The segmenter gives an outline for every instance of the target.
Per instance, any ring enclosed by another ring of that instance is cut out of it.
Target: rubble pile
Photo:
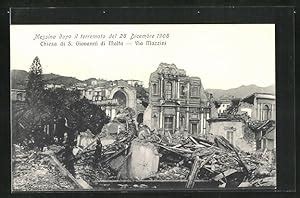
[[[55,191],[63,190],[76,189],[72,182],[65,177],[63,177],[59,171],[47,155],[43,155],[41,152],[33,150],[25,150],[25,148],[17,145],[14,145],[15,150],[15,154],[13,155],[12,162],[13,165],[12,170],[13,178],[12,176],[13,190],[20,191],[35,190],[40,191],[44,191],[57,190]]]
[[[93,186],[98,184],[100,181],[105,180],[112,180],[116,179],[116,176],[108,166],[94,166],[91,162],[84,160],[84,162],[81,158],[75,165],[75,168],[77,176],[80,177],[88,183]]]
[[[103,148],[101,157],[96,162],[94,158],[98,157],[94,155],[95,151],[92,149],[83,152],[75,156],[77,159],[75,163],[75,170],[78,177],[80,177],[88,183],[93,186],[97,185],[103,180],[116,180],[118,172],[111,167],[110,162],[119,156],[124,155],[129,147],[131,141],[133,136],[127,132],[120,133],[111,137],[116,139],[110,144],[104,145]]]
[[[185,142],[185,141],[188,137],[186,133],[185,135],[185,132],[177,131],[172,135],[171,142],[173,144],[179,144]]]
[[[189,175],[190,169],[184,166],[180,167],[176,166],[175,167],[167,164],[165,163],[161,163],[161,166],[158,172],[154,175],[146,179],[153,180],[183,180],[187,179],[188,175]]]
[[[266,153],[264,158],[261,153],[246,153],[237,149],[227,141],[224,137],[218,136],[214,137],[214,142],[210,142],[206,140],[190,136],[189,138],[184,140],[182,139],[176,142],[176,145],[159,142],[155,142],[158,147],[160,147],[160,154],[162,155],[160,159],[160,167],[158,173],[146,179],[170,180],[187,179],[192,171],[191,169],[196,160],[197,157],[201,162],[197,169],[196,174],[193,180],[210,180],[219,182],[220,185],[225,184],[228,186],[237,187],[242,183],[248,182],[249,183],[247,187],[254,186],[275,186],[275,177],[276,171],[274,158],[268,157],[273,155],[266,155]]]
[[[222,136],[216,136],[208,140],[185,135],[178,133],[171,136],[152,133],[148,127],[144,126],[139,129],[138,137],[141,141],[153,143],[158,149],[160,157],[158,171],[143,180],[186,180],[190,181],[199,180],[218,182],[220,186],[231,187],[275,186],[276,176],[275,160],[266,153],[246,153],[236,148],[232,145]],[[120,155],[125,156],[129,149],[131,142],[136,135],[129,129],[128,132],[121,134],[114,143],[105,146],[103,152],[103,158],[101,159],[102,167],[102,175],[97,178],[87,179],[87,181],[93,180],[101,183],[101,179],[118,179],[118,171],[112,170],[108,162]],[[87,162],[88,156],[83,158]]]
[[[76,179],[80,178],[91,186],[96,187],[108,185],[113,185],[104,182],[111,181],[118,181],[115,184],[121,188],[126,188],[132,184],[120,181],[128,180],[133,182],[156,181],[162,182],[166,181],[175,182],[182,181],[186,182],[186,188],[192,188],[197,181],[207,181],[222,187],[272,187],[276,186],[276,175],[275,156],[273,152],[269,151],[250,153],[243,152],[231,144],[222,136],[216,136],[205,139],[195,137],[182,133],[167,134],[165,135],[153,133],[147,126],[140,127],[138,132],[134,123],[126,119],[126,130],[121,130],[115,134],[110,134],[105,137],[100,135],[95,137],[93,141],[103,138],[107,140],[114,139],[103,145],[100,156],[96,155],[95,147],[80,148],[75,155],[74,164]],[[13,156],[13,185],[16,190],[54,190],[73,189],[77,187],[59,172],[56,167],[51,161],[50,157],[43,152],[33,151],[35,150],[26,151],[17,146]],[[59,161],[62,162],[61,154],[64,150],[63,146],[52,145],[47,148],[53,152]],[[145,175],[146,170],[151,169],[150,173],[144,177],[136,177],[136,175]],[[155,158],[157,163],[154,165]]]

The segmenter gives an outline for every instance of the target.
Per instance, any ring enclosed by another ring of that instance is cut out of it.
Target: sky
[[[153,25],[147,24],[145,25],[10,25],[10,34],[11,69],[19,69],[28,71],[33,60],[37,55],[40,59],[44,73],[53,73],[66,76],[71,76],[83,80],[94,77],[108,80],[125,79],[136,79],[144,82],[145,87],[148,87],[150,74],[156,70],[160,63],[174,63],[179,69],[184,69],[189,76],[197,76],[201,78],[204,88],[225,89],[234,88],[243,85],[255,84],[259,86],[268,86],[275,83],[275,24],[173,24]],[[155,35],[160,34],[170,34],[166,39],[160,38],[152,41],[165,41],[167,45],[155,46],[136,46],[134,41],[145,41],[150,39],[129,39],[132,34],[142,35],[147,34]],[[35,39],[37,33],[45,36],[56,35],[56,39],[47,39],[43,41],[60,43],[63,39],[59,39],[59,35],[71,35],[71,39],[65,40],[72,42],[73,46],[41,46],[41,39]],[[105,35],[106,39],[75,39],[75,34],[94,35]],[[108,46],[110,45],[100,46],[101,40],[123,41],[124,46]],[[99,46],[75,46],[76,41],[98,41]],[[117,34],[119,39],[108,39],[109,34]],[[126,38],[119,38],[121,34],[126,34]]]

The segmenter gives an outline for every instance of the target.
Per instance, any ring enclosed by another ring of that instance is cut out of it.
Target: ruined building
[[[161,63],[155,72],[150,75],[149,84],[149,104],[144,113],[144,124],[148,125],[152,130],[154,129],[159,132],[165,133],[170,132],[171,134],[178,130],[179,131],[186,131],[195,135],[204,135],[206,130],[206,120],[209,119],[210,113],[210,106],[201,81],[200,77],[191,77],[187,76],[185,70],[179,69],[173,64]]]
[[[239,108],[239,113],[241,112],[245,112],[250,116],[252,120],[275,120],[276,114],[276,103],[275,96],[274,94],[266,93],[254,93],[246,97],[241,100],[241,104]]]
[[[216,135],[220,135],[226,138],[230,143],[239,148],[245,151],[251,152],[257,150],[263,149],[272,150],[276,150],[276,126],[275,122],[276,116],[276,102],[274,94],[264,93],[254,93],[242,99],[239,105],[237,105],[237,111],[235,115],[227,115],[226,117],[212,118],[208,120],[209,125],[208,128],[210,134]]]
[[[136,91],[134,87],[130,85],[125,81],[120,80],[118,81],[117,81],[113,84],[106,84],[106,85],[93,88],[87,88],[79,89],[81,94],[81,97],[85,97],[93,103],[99,105],[105,110],[106,114],[107,115],[113,119],[120,108],[131,107],[136,113],[137,109],[137,104]]]

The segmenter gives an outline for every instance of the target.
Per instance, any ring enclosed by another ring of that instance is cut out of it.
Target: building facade
[[[249,122],[249,125],[255,134],[256,144],[256,150],[276,150],[276,124],[274,120],[267,120],[261,121],[255,120],[257,121],[253,121]]]
[[[93,103],[101,106],[106,113],[107,116],[111,117],[111,119],[113,119],[117,113],[120,107],[121,108],[129,107],[132,108],[136,113],[137,111],[137,104],[136,91],[134,87],[130,85],[125,81],[119,80],[121,81],[117,81],[113,84],[106,84],[105,86],[92,88],[77,88],[80,92],[82,98],[84,97],[91,101]]]
[[[239,113],[245,112],[253,120],[275,120],[276,118],[276,105],[275,96],[274,94],[264,93],[254,93],[242,99],[241,102],[239,109]]]
[[[150,75],[149,84],[149,104],[144,113],[144,124],[148,126],[153,130],[154,129],[163,133],[169,133],[171,134],[178,130],[181,131],[187,131],[192,134],[197,135],[204,135],[206,130],[206,120],[209,119],[210,113],[210,106],[201,81],[199,77],[189,77],[183,69],[179,69],[173,64],[161,63],[155,72]]]
[[[228,115],[226,116],[208,120],[209,126],[209,133],[216,135],[220,135],[224,137],[231,143],[236,146],[245,151],[250,152],[257,150],[275,150],[276,146],[276,126],[275,122],[276,116],[276,103],[274,94],[264,93],[254,93],[242,99],[237,107],[237,112],[233,115]]]
[[[237,147],[242,150],[248,152],[252,152],[256,150],[255,133],[249,128],[247,123],[242,119],[238,118],[212,118],[208,120],[209,125],[208,129],[210,134],[218,136],[222,136],[228,140],[233,146]]]

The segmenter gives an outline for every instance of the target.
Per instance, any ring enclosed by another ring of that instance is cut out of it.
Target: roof
[[[246,117],[245,114],[225,114],[224,117],[212,118],[211,118],[206,121],[211,122],[216,122],[229,121],[242,122],[246,123],[248,119],[247,115]]]
[[[242,102],[246,102],[252,104],[254,103],[254,99],[257,98],[270,99],[275,100],[275,95],[271,93],[261,93],[255,92],[257,93],[254,93],[246,97],[241,100]]]
[[[211,118],[206,121],[211,122],[215,122],[230,121],[234,121],[239,122],[243,120],[241,118],[231,117],[220,117],[218,118]]]
[[[158,67],[155,72],[151,73],[150,78],[150,80],[154,78],[158,78],[156,77],[160,74],[164,75],[177,76],[182,76],[182,77],[186,76],[186,74],[185,70],[181,69],[178,69],[175,64],[160,63]]]
[[[254,132],[263,131],[267,131],[271,128],[275,126],[275,121],[273,120],[266,120],[262,121],[256,120],[254,121],[252,121],[248,122],[248,124],[249,128],[253,130]]]

